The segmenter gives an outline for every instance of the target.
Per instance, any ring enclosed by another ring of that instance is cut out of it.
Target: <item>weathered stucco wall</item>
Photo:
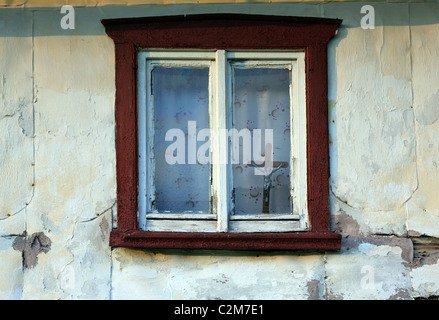
[[[21,1],[11,3],[0,11],[0,271],[0,299],[360,299],[408,299],[439,296],[439,249],[437,239],[439,235],[439,142],[436,138],[439,134],[439,3],[371,3],[375,10],[375,29],[361,29],[361,3],[293,3],[148,5],[80,7],[75,8],[75,30],[62,30],[60,9]],[[115,148],[114,143],[114,47],[99,20],[106,18],[217,12],[246,13],[341,18],[344,22],[328,48],[329,80],[331,187],[330,208],[332,229],[343,234],[342,251],[335,253],[234,252],[112,249],[108,246],[108,238],[116,212]]]

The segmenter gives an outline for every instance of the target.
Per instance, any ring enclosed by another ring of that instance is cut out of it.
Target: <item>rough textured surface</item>
[[[406,259],[411,256],[411,241],[407,239],[401,239],[377,237],[362,238],[350,237],[345,242],[345,247],[341,254],[335,255],[328,255],[326,262],[326,299],[409,299],[412,297],[410,277],[410,262]]]
[[[316,255],[295,256],[278,254],[268,254],[258,255],[254,253],[238,254],[231,252],[226,253],[186,251],[183,256],[177,251],[147,252],[124,249],[116,249],[113,253],[114,263],[112,289],[114,299],[248,299],[283,299],[288,296],[293,299],[308,299],[310,289],[313,297],[320,296],[321,292],[315,284],[323,282],[322,276],[324,271],[323,257]],[[131,287],[133,280],[139,284],[135,287]]]
[[[0,261],[3,261],[0,265],[0,271],[2,275],[8,275],[1,278],[0,285],[0,299],[4,300],[11,299],[21,299],[22,295],[23,273],[23,260],[21,252],[17,251],[12,248],[15,238],[16,237],[0,237]]]
[[[0,161],[0,177],[3,187],[0,188],[0,221],[20,213],[31,201],[33,197],[33,165],[34,160],[33,143],[33,85],[32,74],[33,70],[32,59],[32,38],[28,37],[32,29],[32,16],[31,12],[9,14],[4,11],[0,12],[1,33],[15,32],[16,37],[0,37],[0,56],[9,58],[1,58],[0,65],[0,147],[1,152]]]
[[[422,298],[437,297],[439,294],[439,287],[437,281],[435,281],[439,275],[439,241],[437,238],[425,237],[417,237],[413,238],[414,248],[413,267],[411,272],[413,291],[413,296]]]
[[[439,272],[437,240],[439,236],[439,204],[437,195],[439,176],[439,112],[438,100],[439,66],[439,4],[435,2],[372,3],[376,14],[376,29],[364,30],[360,27],[362,3],[245,3],[222,5],[173,4],[169,1],[154,1],[163,5],[93,7],[96,2],[88,1],[92,6],[75,8],[76,26],[74,30],[61,30],[59,8],[41,8],[47,1],[1,1],[0,16],[0,214],[0,272],[0,299],[177,299],[406,299],[434,297],[439,294]],[[111,18],[220,12],[297,15],[344,19],[337,35],[328,46],[330,158],[330,201],[331,229],[343,234],[342,249],[339,253],[221,252],[162,250],[157,252],[108,247],[108,239],[116,214],[116,193],[114,105],[114,47],[100,21]]]

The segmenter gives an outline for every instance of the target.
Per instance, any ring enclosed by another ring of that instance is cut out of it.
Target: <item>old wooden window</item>
[[[139,215],[140,229],[150,231],[193,232],[262,232],[307,231],[306,186],[306,152],[305,107],[305,92],[304,53],[299,51],[292,52],[252,51],[202,51],[192,52],[148,50],[138,52],[139,176]]]
[[[332,250],[340,248],[340,235],[329,232],[328,181],[326,43],[335,33],[340,21],[327,19],[220,14],[170,17],[104,20],[106,31],[115,42],[116,62],[116,127],[118,207],[117,228],[111,232],[110,243],[114,246],[154,248]]]

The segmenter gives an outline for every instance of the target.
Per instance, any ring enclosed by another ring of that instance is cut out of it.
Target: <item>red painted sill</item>
[[[116,146],[117,198],[117,229],[112,230],[110,237],[110,245],[116,247],[195,249],[272,250],[339,250],[341,245],[341,235],[329,231],[329,211],[328,207],[329,189],[328,119],[327,90],[327,43],[335,35],[341,20],[335,19],[233,14],[207,14],[197,15],[102,20],[106,32],[113,40],[115,45],[116,77]],[[271,233],[193,233],[140,231],[137,219],[138,152],[137,117],[137,52],[139,48],[186,49],[226,49],[281,50],[301,50],[305,51],[306,79],[306,91],[308,199],[309,231],[303,232]]]
[[[168,248],[171,249],[215,249],[238,250],[339,250],[341,243],[341,235],[332,232],[272,233],[197,233],[175,232],[152,232],[135,230],[131,231],[123,231],[113,230],[110,237],[110,244],[115,247],[149,248],[156,249]]]

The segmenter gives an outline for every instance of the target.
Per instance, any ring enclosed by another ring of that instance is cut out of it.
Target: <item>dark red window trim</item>
[[[113,229],[110,235],[110,246],[119,247],[202,249],[267,250],[339,250],[341,245],[341,235],[329,231],[329,210],[328,206],[329,190],[328,120],[327,91],[327,42],[335,35],[341,20],[333,19],[235,14],[194,15],[102,20],[106,32],[115,42],[116,74],[116,121],[117,229]],[[303,232],[267,233],[213,233],[157,232],[139,230],[137,218],[138,153],[137,128],[137,48],[191,49],[305,50],[306,77],[308,200],[310,230]]]

